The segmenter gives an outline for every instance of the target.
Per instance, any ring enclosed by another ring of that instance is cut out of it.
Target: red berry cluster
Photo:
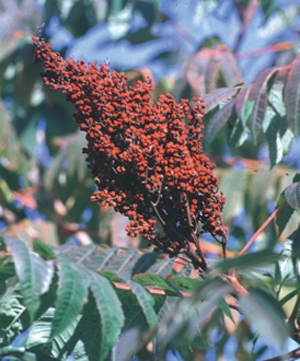
[[[138,81],[136,87],[127,87],[127,75],[109,69],[108,65],[92,63],[88,65],[83,61],[76,62],[70,59],[64,60],[59,53],[52,52],[50,46],[37,36],[33,36],[35,60],[44,64],[43,81],[52,90],[60,90],[76,107],[75,120],[86,133],[87,147],[83,149],[98,189],[91,199],[100,202],[102,206],[109,205],[129,218],[130,222],[125,229],[131,237],[141,234],[152,243],[174,255],[186,249],[188,243],[195,243],[199,257],[201,252],[198,242],[199,233],[208,232],[225,244],[228,230],[223,225],[221,215],[225,201],[222,191],[218,196],[218,177],[214,177],[215,164],[211,164],[208,157],[204,155],[201,142],[203,125],[201,117],[205,112],[204,99],[193,98],[194,106],[190,109],[188,100],[182,99],[180,103],[176,103],[170,94],[161,96],[155,105],[151,98],[152,78],[145,82]],[[160,235],[156,224],[158,220],[163,227],[164,235]],[[202,225],[202,230],[198,230],[199,221]]]

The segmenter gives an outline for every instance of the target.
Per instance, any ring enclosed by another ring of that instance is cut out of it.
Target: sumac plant
[[[76,247],[68,244],[53,248],[38,240],[22,240],[6,232],[1,237],[0,290],[2,295],[0,307],[0,355],[25,360],[64,360],[69,356],[76,360],[102,361],[165,360],[168,352],[173,349],[185,360],[200,360],[210,347],[212,331],[218,330],[223,348],[229,337],[226,324],[236,327],[237,343],[239,335],[248,332],[248,341],[254,343],[247,359],[260,357],[268,346],[258,341],[273,342],[282,348],[289,337],[300,344],[299,313],[299,229],[289,237],[282,252],[278,254],[269,249],[246,253],[248,248],[274,217],[281,233],[295,210],[299,212],[300,198],[300,175],[296,174],[291,185],[280,195],[276,209],[246,244],[238,256],[229,258],[226,247],[229,231],[221,219],[226,199],[219,187],[219,179],[215,172],[216,165],[203,153],[203,116],[223,100],[231,99],[213,115],[208,124],[206,142],[210,141],[219,128],[230,119],[229,143],[237,143],[248,128],[256,136],[262,108],[272,124],[272,115],[283,116],[272,102],[279,93],[274,90],[267,104],[266,95],[271,89],[278,69],[268,69],[261,73],[251,86],[220,89],[202,97],[193,97],[191,102],[185,99],[177,103],[170,94],[161,95],[156,103],[151,98],[152,80],[140,81],[130,88],[126,75],[110,69],[107,65],[64,59],[43,40],[38,32],[34,37],[34,62],[43,64],[42,79],[50,90],[62,92],[75,108],[74,119],[86,136],[86,146],[83,150],[97,188],[91,200],[111,207],[128,218],[127,232],[129,236],[143,235],[153,250],[130,250],[93,245]],[[222,259],[207,259],[201,244],[202,233],[208,233],[220,244]],[[284,94],[294,96],[292,78],[299,60],[292,63]],[[274,359],[297,358],[300,350],[296,350]],[[291,134],[298,135],[298,129],[289,111],[288,122],[292,123]],[[285,137],[289,129],[287,122],[279,136]],[[236,354],[240,360],[239,349],[243,346],[238,343]],[[294,106],[293,101],[286,99],[287,106]],[[273,132],[268,138],[272,147]],[[289,308],[285,307],[289,301],[293,306]]]

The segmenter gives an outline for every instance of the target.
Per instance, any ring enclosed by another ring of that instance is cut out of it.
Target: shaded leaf
[[[204,148],[205,148],[209,145],[221,128],[228,120],[230,117],[234,107],[235,101],[235,99],[232,99],[229,103],[225,104],[220,110],[219,109],[210,120],[207,125],[205,129],[205,135],[203,140],[203,144]]]
[[[40,241],[36,240],[33,244],[34,251],[38,253],[43,259],[47,260],[51,259],[55,259],[55,254],[52,248],[48,245]]]
[[[65,356],[73,350],[67,346],[74,332],[77,324],[81,316],[79,314],[76,318],[65,330],[51,340],[51,329],[54,316],[55,312],[55,308],[51,307],[32,325],[32,326],[28,337],[26,341],[26,348],[31,350],[45,354],[54,357],[61,358]]]
[[[59,278],[57,295],[56,310],[52,324],[51,337],[54,337],[64,331],[76,318],[82,309],[83,308],[83,304],[87,302],[87,292],[88,282],[84,272],[79,270],[63,253],[57,251],[58,273]]]
[[[284,205],[277,214],[276,217],[276,224],[278,227],[278,236],[280,236],[283,231],[288,223],[291,217],[294,212],[294,209],[290,207],[288,203],[285,203]],[[286,201],[285,192],[283,191],[280,195],[276,205],[276,209],[280,207],[282,203]]]
[[[258,133],[261,128],[262,123],[264,119],[265,114],[267,107],[267,98],[266,87],[273,74],[277,72],[277,68],[273,67],[274,68],[268,68],[261,71],[257,76],[250,87],[248,98],[249,101],[254,101],[255,103],[252,111],[248,121],[252,134],[254,141],[256,141]]]
[[[1,265],[0,270],[0,282],[2,282],[14,276],[15,276],[16,272],[14,264],[11,260],[3,265]]]
[[[284,101],[286,108],[286,116],[289,127],[292,131],[296,138],[300,133],[300,54],[298,54],[291,64],[291,67],[288,73],[285,86],[283,96],[284,94]]]
[[[89,301],[84,307],[82,314],[82,316],[79,321],[74,332],[72,339],[70,339],[70,343],[71,349],[76,341],[76,345],[73,348],[73,352],[75,360],[88,361],[96,361],[100,360],[101,356],[101,340],[102,336],[101,325],[101,318],[94,299],[89,293]]]
[[[275,342],[281,349],[287,336],[287,332],[285,322],[285,316],[283,311],[276,300],[268,294],[258,289],[250,289],[248,294],[240,296],[239,300],[242,308],[242,311],[247,319],[256,327],[261,336],[270,341]]]
[[[238,147],[242,145],[248,138],[249,133],[249,129],[246,127],[244,128],[241,120],[237,118],[233,120],[233,125],[231,124],[231,120],[229,119],[230,126],[227,129],[227,140],[228,146],[232,149],[238,146]]]
[[[10,345],[12,340],[19,334],[25,331],[25,329],[29,327],[28,321],[28,315],[26,311],[26,308],[23,303],[22,296],[20,293],[20,284],[9,290],[1,297],[0,308],[0,343],[2,347]]]
[[[12,357],[17,359],[21,359],[24,361],[59,361],[58,359],[46,356],[42,354],[38,354],[26,351],[23,347],[16,347],[8,346],[10,347],[1,348],[0,351],[0,357],[5,357],[5,359]]]
[[[221,297],[218,302],[218,306],[225,315],[230,318],[233,323],[234,323],[234,321],[230,308],[228,304],[224,298],[225,297]]]

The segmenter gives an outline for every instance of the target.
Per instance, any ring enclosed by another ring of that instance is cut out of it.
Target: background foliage
[[[0,225],[2,245],[0,271],[0,339],[3,352],[11,345],[10,352],[20,358],[33,357],[34,353],[62,360],[69,355],[77,360],[145,360],[150,359],[185,360],[216,359],[263,360],[279,354],[299,347],[299,334],[285,326],[298,323],[299,266],[298,261],[299,161],[300,106],[299,99],[300,78],[299,35],[299,7],[297,2],[244,0],[202,1],[81,1],[27,0],[10,2],[2,0],[1,4],[0,67],[1,94],[0,107]],[[33,65],[31,34],[44,22],[44,38],[66,57],[102,62],[107,60],[112,68],[125,70],[131,84],[152,74],[155,81],[154,99],[169,91],[177,100],[201,94],[205,99],[208,113],[204,118],[206,129],[204,143],[207,153],[217,165],[220,186],[227,199],[223,222],[229,226],[228,260],[220,262],[221,248],[204,235],[203,248],[213,268],[205,280],[197,278],[188,262],[170,259],[145,249],[146,243],[141,239],[129,239],[123,229],[127,221],[109,209],[90,202],[94,184],[81,153],[85,141],[72,118],[73,110],[61,94],[49,92],[40,79],[41,68]],[[262,223],[286,200],[275,221],[261,231],[245,256],[236,256]],[[249,292],[244,294],[229,282],[232,267],[240,284]],[[26,352],[18,347],[26,344]]]

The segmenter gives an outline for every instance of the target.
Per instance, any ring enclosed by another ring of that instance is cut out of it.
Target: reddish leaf
[[[209,143],[210,145],[210,143],[221,128],[228,120],[231,115],[234,108],[235,103],[235,99],[232,99],[232,100],[219,110],[210,120],[206,128],[203,144],[203,145],[205,149]]]
[[[248,98],[249,101],[255,101],[255,103],[251,114],[248,123],[251,130],[254,141],[256,141],[257,135],[261,127],[265,114],[267,106],[267,99],[268,95],[265,90],[267,84],[271,77],[277,70],[277,68],[273,67],[272,68],[268,68],[261,71],[255,79],[250,87]]]
[[[291,68],[288,74],[284,90],[284,101],[286,108],[286,117],[290,128],[293,132],[296,138],[300,133],[300,54],[292,61]]]
[[[221,49],[220,53],[221,57],[221,68],[224,79],[227,86],[233,86],[243,81],[242,75],[236,63],[235,57],[234,56],[230,50],[226,47],[225,49]]]
[[[207,112],[214,108],[216,106],[221,102],[230,98],[234,95],[236,94],[237,90],[236,88],[219,88],[204,96],[203,97],[205,101],[206,111]]]
[[[236,113],[239,119],[243,120],[244,116],[244,114],[245,104],[248,99],[250,88],[250,86],[243,88],[236,97],[235,108]]]
[[[217,77],[220,65],[220,55],[218,51],[209,48],[205,48],[200,51],[194,56],[189,60],[187,67],[187,79],[194,92],[201,95],[207,93],[216,88]]]

